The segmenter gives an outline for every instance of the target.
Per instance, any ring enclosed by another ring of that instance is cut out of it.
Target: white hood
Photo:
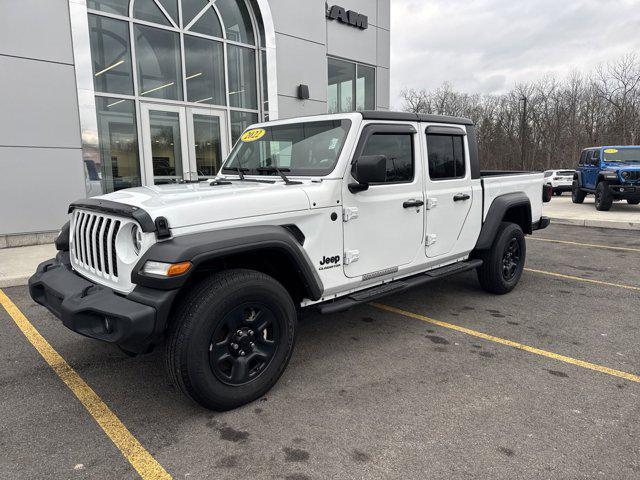
[[[272,184],[234,181],[229,185],[212,185],[208,183],[165,185],[127,189],[98,197],[97,198],[135,206],[144,210],[154,219],[162,215],[167,219],[171,228],[176,228],[227,220],[305,210],[310,209],[310,202],[301,185],[288,185],[280,181]]]

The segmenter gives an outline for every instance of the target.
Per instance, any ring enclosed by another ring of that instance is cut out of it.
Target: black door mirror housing
[[[352,167],[352,176],[358,181],[347,186],[352,193],[368,190],[370,184],[381,183],[386,182],[387,168],[387,158],[383,155],[373,155],[369,156],[361,156]]]

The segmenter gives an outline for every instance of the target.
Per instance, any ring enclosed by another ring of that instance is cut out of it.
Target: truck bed
[[[495,198],[501,195],[517,192],[522,192],[528,196],[531,204],[532,222],[538,220],[542,215],[542,195],[543,173],[539,172],[507,171],[481,171],[481,181],[483,188],[483,223],[486,218],[489,209]]]

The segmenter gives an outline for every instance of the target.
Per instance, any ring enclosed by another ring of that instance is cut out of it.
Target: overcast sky
[[[457,89],[473,93],[499,93],[509,90],[515,83],[538,78],[549,73],[565,76],[573,70],[588,71],[600,63],[610,61],[630,52],[640,52],[640,0],[391,0],[392,29],[391,56],[391,106],[399,109],[402,105],[399,94],[404,87],[434,89],[447,80]]]

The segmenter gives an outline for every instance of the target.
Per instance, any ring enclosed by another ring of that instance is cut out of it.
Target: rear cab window
[[[438,181],[465,178],[466,174],[466,159],[464,141],[464,131],[453,128],[451,128],[452,133],[432,133],[427,129],[426,137],[427,149],[427,159],[429,176],[432,181]],[[454,132],[458,130],[459,133]]]

